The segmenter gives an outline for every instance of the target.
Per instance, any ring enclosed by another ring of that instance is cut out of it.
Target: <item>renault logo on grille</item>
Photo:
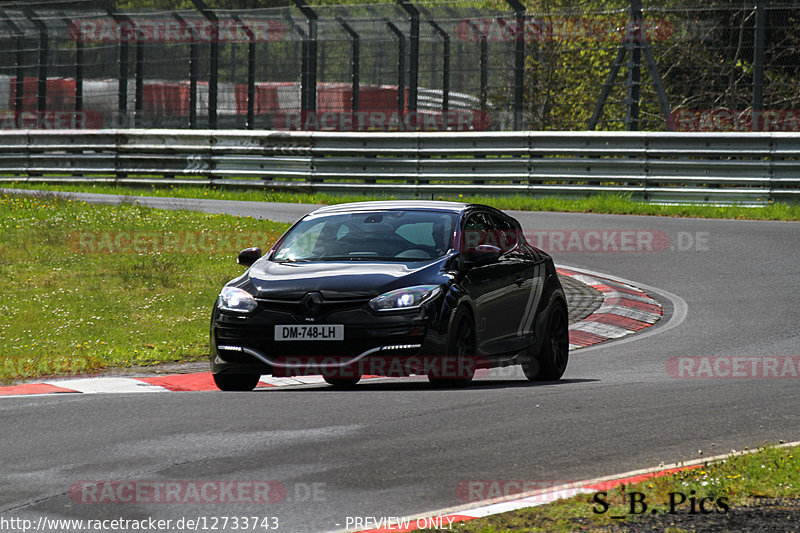
[[[305,312],[308,317],[316,317],[320,310],[322,305],[323,299],[319,292],[309,292],[302,298],[301,303]]]

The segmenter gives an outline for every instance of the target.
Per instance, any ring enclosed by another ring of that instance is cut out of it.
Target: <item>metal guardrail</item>
[[[0,142],[0,182],[100,182],[126,184],[201,184],[208,185],[427,198],[463,194],[546,196],[551,195],[589,195],[607,192],[628,194],[643,200],[669,203],[692,202],[742,203],[753,204],[800,199],[800,135],[788,133],[690,133],[596,132],[362,133],[191,130],[20,130],[3,132]]]

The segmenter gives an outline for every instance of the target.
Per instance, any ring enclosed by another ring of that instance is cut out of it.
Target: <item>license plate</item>
[[[274,332],[275,341],[340,341],[344,340],[344,325],[276,325]]]

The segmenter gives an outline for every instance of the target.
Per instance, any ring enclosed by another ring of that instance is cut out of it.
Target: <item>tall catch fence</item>
[[[66,2],[33,0],[0,3],[0,128],[9,129],[182,128],[343,131],[630,130],[657,131],[800,131],[800,11],[791,3],[761,0],[710,3],[669,0],[656,2],[583,0],[542,2],[510,0],[404,1],[349,5],[316,5],[298,0],[277,8],[232,9],[243,2],[182,2],[184,9],[174,9],[175,2],[82,0]],[[147,4],[147,10],[126,7]]]

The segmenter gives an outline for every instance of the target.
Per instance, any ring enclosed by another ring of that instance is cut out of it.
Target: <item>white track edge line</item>
[[[538,490],[473,503],[481,505],[468,504],[435,510],[408,517],[404,517],[413,521],[419,518],[438,517],[458,514],[468,516],[470,511],[476,512],[486,507],[503,503],[512,504],[519,501],[534,497],[540,497],[546,494],[562,492],[579,489],[592,485],[630,478],[646,474],[654,474],[674,469],[682,469],[711,462],[717,462],[733,456],[741,456],[748,455],[758,452],[762,448],[755,448],[746,450],[734,451],[724,454],[668,464],[652,468],[640,469],[617,474],[564,484],[543,490]],[[800,446],[800,441],[775,444],[775,448],[784,448],[796,446]],[[336,530],[331,533],[353,533],[353,530]],[[537,506],[526,502],[518,508]]]

